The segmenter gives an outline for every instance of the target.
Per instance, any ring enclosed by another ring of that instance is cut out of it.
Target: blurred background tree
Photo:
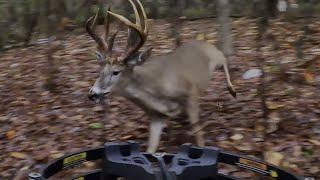
[[[54,1],[50,0],[0,0],[0,47],[10,48],[14,44],[24,43],[24,45],[30,45],[33,41],[46,36],[48,29],[55,30],[54,34],[67,30],[68,31],[76,29],[76,27],[82,27],[87,18],[96,11],[98,7],[106,7],[112,4],[113,8],[125,15],[127,15],[131,12],[129,3],[125,0],[67,0],[69,1],[57,0]],[[175,29],[177,29],[176,25],[178,25],[177,20],[181,17],[188,19],[215,17],[217,13],[218,0],[175,0],[171,1],[165,0],[143,0],[148,12],[149,17],[155,19],[169,19]],[[286,14],[286,18],[291,19],[306,17],[306,25],[310,19],[314,16],[318,16],[320,12],[320,2],[313,0],[280,0],[286,2],[288,6]],[[230,0],[231,7],[230,12],[230,16],[235,17],[255,17],[254,9],[256,9],[255,5],[258,0]],[[278,15],[278,8],[279,0],[270,0],[265,5],[269,16],[273,18]],[[297,43],[297,50],[303,43],[303,39]],[[297,56],[302,57],[301,52]]]
[[[265,151],[277,151],[276,158],[281,152],[282,166],[296,172],[314,174],[319,174],[320,170],[317,165],[319,161],[319,119],[320,61],[319,27],[320,1],[316,0],[141,0],[145,7],[149,18],[154,19],[147,44],[155,46],[154,55],[168,53],[173,49],[175,40],[177,47],[182,40],[195,39],[203,40],[219,46],[229,59],[232,79],[240,97],[232,101],[221,84],[226,78],[218,71],[212,82],[214,89],[208,89],[208,96],[201,98],[203,110],[200,115],[211,123],[205,127],[210,134],[210,144],[225,149],[262,157]],[[0,119],[0,144],[6,151],[0,158],[3,162],[0,166],[0,179],[12,179],[18,169],[26,169],[31,168],[28,161],[13,157],[6,153],[21,150],[28,154],[37,154],[37,163],[43,164],[44,159],[49,159],[51,152],[41,153],[42,149],[33,148],[36,143],[43,144],[44,149],[50,150],[52,144],[58,144],[59,153],[69,151],[71,139],[75,138],[77,148],[84,144],[88,147],[97,147],[96,141],[104,143],[106,138],[110,140],[138,139],[143,143],[147,136],[147,128],[143,114],[137,110],[130,104],[114,98],[108,108],[86,102],[86,95],[98,72],[98,66],[92,53],[95,48],[93,40],[85,33],[84,25],[87,19],[98,11],[105,12],[108,7],[112,6],[112,10],[132,19],[134,14],[128,0],[0,0],[0,56],[1,68],[0,75],[0,96],[2,101]],[[187,133],[182,127],[174,122],[169,126],[181,127],[175,138],[167,138],[164,147],[172,148],[184,140]],[[119,35],[119,50],[127,37],[123,30]],[[102,25],[102,14],[97,22]],[[100,123],[99,119],[104,119],[104,124]],[[291,146],[295,149],[286,148]]]

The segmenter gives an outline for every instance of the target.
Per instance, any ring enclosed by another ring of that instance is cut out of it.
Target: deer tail
[[[223,65],[225,74],[227,79],[227,86],[230,93],[235,99],[237,94],[236,92],[231,81],[230,76],[230,75],[229,71],[228,66],[226,61]]]

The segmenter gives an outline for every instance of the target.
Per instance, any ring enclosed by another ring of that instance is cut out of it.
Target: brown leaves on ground
[[[12,140],[13,139],[15,135],[15,131],[13,130],[11,130],[7,132],[6,135],[6,136],[8,140]]]
[[[314,31],[312,35],[312,41],[307,40],[303,46],[305,58],[300,60],[296,59],[295,43],[301,35],[301,22],[290,23],[277,21],[271,22],[268,32],[277,39],[280,49],[276,52],[272,51],[272,44],[268,43],[262,48],[265,61],[267,102],[268,108],[271,111],[268,122],[262,122],[261,115],[260,99],[257,95],[258,78],[243,80],[242,76],[246,71],[256,68],[256,59],[255,54],[257,29],[254,20],[238,19],[233,22],[236,58],[230,64],[233,82],[238,92],[238,96],[235,100],[229,95],[225,86],[225,74],[219,70],[215,72],[210,87],[206,91],[201,99],[201,119],[204,123],[203,129],[206,133],[207,144],[220,147],[224,150],[254,156],[285,168],[300,175],[318,177],[320,173],[319,165],[320,159],[320,63],[319,59],[320,55],[320,21],[314,21],[311,27]],[[133,104],[121,98],[111,97],[109,107],[96,105],[88,101],[86,97],[88,90],[98,76],[99,66],[93,55],[95,44],[86,34],[68,34],[63,48],[54,54],[55,64],[59,67],[56,75],[57,89],[53,92],[44,91],[45,76],[47,68],[47,50],[44,44],[28,48],[13,49],[0,54],[0,152],[0,179],[12,179],[24,170],[37,170],[45,163],[73,151],[101,146],[105,141],[135,140],[141,143],[145,149],[148,135],[148,120],[142,111]],[[184,117],[169,121],[161,142],[160,151],[175,152],[182,143],[194,142],[188,132],[191,132],[190,126]],[[184,23],[181,34],[183,41],[190,39],[200,39],[215,44],[217,37],[216,28],[217,24],[212,20],[201,20]],[[170,24],[160,21],[154,21],[147,46],[153,45],[155,55],[171,52],[174,47],[174,39],[168,38]],[[245,173],[234,170],[228,172],[251,180],[252,173]],[[119,37],[125,43],[125,34],[120,32]],[[216,108],[216,102],[221,103],[222,111]]]

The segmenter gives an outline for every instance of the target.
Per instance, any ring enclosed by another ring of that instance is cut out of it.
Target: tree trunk
[[[175,40],[175,44],[177,47],[181,45],[181,39],[180,32],[182,24],[180,17],[185,6],[185,0],[169,0],[168,3],[170,9],[171,15],[169,15],[169,21],[171,24],[171,32],[170,37],[173,37]]]
[[[202,2],[202,7],[204,8],[208,8],[209,6],[212,2],[212,0],[204,0],[200,1]]]
[[[32,35],[34,31],[35,28],[38,24],[39,19],[41,10],[41,5],[40,1],[34,1],[33,5],[29,4],[31,3],[26,2],[25,13],[25,32],[26,34],[24,40],[24,45],[27,46],[31,40],[32,39]]]
[[[159,17],[159,5],[160,5],[158,1],[159,0],[155,0],[150,2],[149,1],[148,5],[150,8],[149,17],[155,19]]]
[[[40,7],[41,9],[40,1],[34,1],[33,8],[31,3],[25,2],[24,7],[24,24],[25,32],[24,45],[27,46],[32,38],[32,33],[33,35],[34,30],[38,23],[40,14]]]
[[[269,17],[274,18],[277,16],[277,12],[278,12],[277,10],[278,0],[269,0],[267,1],[266,2],[267,9],[268,15]]]
[[[54,91],[56,88],[56,83],[55,81],[56,77],[55,77],[57,72],[56,69],[54,61],[53,55],[55,51],[53,44],[53,42],[55,38],[53,37],[55,26],[55,18],[54,18],[52,9],[53,1],[51,0],[46,0],[45,5],[46,10],[44,16],[45,14],[46,22],[46,31],[48,39],[47,56],[47,64],[46,77],[46,81],[44,85],[44,88],[50,91]]]
[[[32,13],[29,18],[28,22],[29,22],[26,28],[27,28],[26,34],[24,42],[24,45],[27,46],[31,40],[32,39],[32,35],[36,26],[37,26],[39,13],[37,12],[33,13]]]
[[[10,24],[11,25],[16,23],[17,21],[16,12],[15,14],[14,1],[12,0],[7,0],[7,8],[8,16],[8,20]]]
[[[192,0],[185,0],[185,8],[191,8],[195,6],[195,2]]]
[[[43,16],[44,16],[45,22],[45,32],[49,38],[50,35],[51,36],[53,28],[53,24],[51,16],[52,12],[51,11],[51,4],[52,4],[51,0],[46,0],[44,4],[44,8],[45,8]]]
[[[6,38],[4,34],[5,32],[6,34],[6,29],[3,27],[5,27],[5,23],[0,21],[0,32],[3,32],[1,33],[0,34],[0,51],[2,49],[5,44]]]
[[[256,40],[256,46],[257,64],[260,69],[261,69],[262,73],[262,75],[260,79],[260,83],[258,87],[258,96],[259,96],[261,100],[261,104],[262,112],[263,112],[262,117],[265,121],[266,122],[261,122],[266,128],[266,124],[268,119],[269,113],[269,111],[266,102],[267,99],[266,94],[266,84],[265,79],[264,62],[265,62],[262,51],[263,44],[264,38],[265,33],[269,24],[269,17],[266,4],[268,0],[259,0],[261,1],[257,1],[258,5],[256,11],[256,16],[258,17],[257,22],[258,30],[258,34]]]
[[[219,27],[219,39],[218,46],[222,51],[225,55],[228,60],[229,61],[232,57],[234,55],[233,44],[232,46],[233,41],[231,23],[230,14],[231,8],[230,1],[228,0],[218,0],[218,5],[217,7]]]

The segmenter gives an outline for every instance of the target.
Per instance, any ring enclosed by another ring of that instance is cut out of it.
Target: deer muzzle
[[[101,95],[93,93],[89,93],[88,95],[88,99],[91,101],[95,101],[101,99]]]
[[[105,95],[106,96],[110,94],[109,92],[105,93],[102,93],[94,91],[94,89],[91,89],[88,94],[87,96],[90,101],[93,101],[97,103],[98,104],[103,104],[104,102]]]

